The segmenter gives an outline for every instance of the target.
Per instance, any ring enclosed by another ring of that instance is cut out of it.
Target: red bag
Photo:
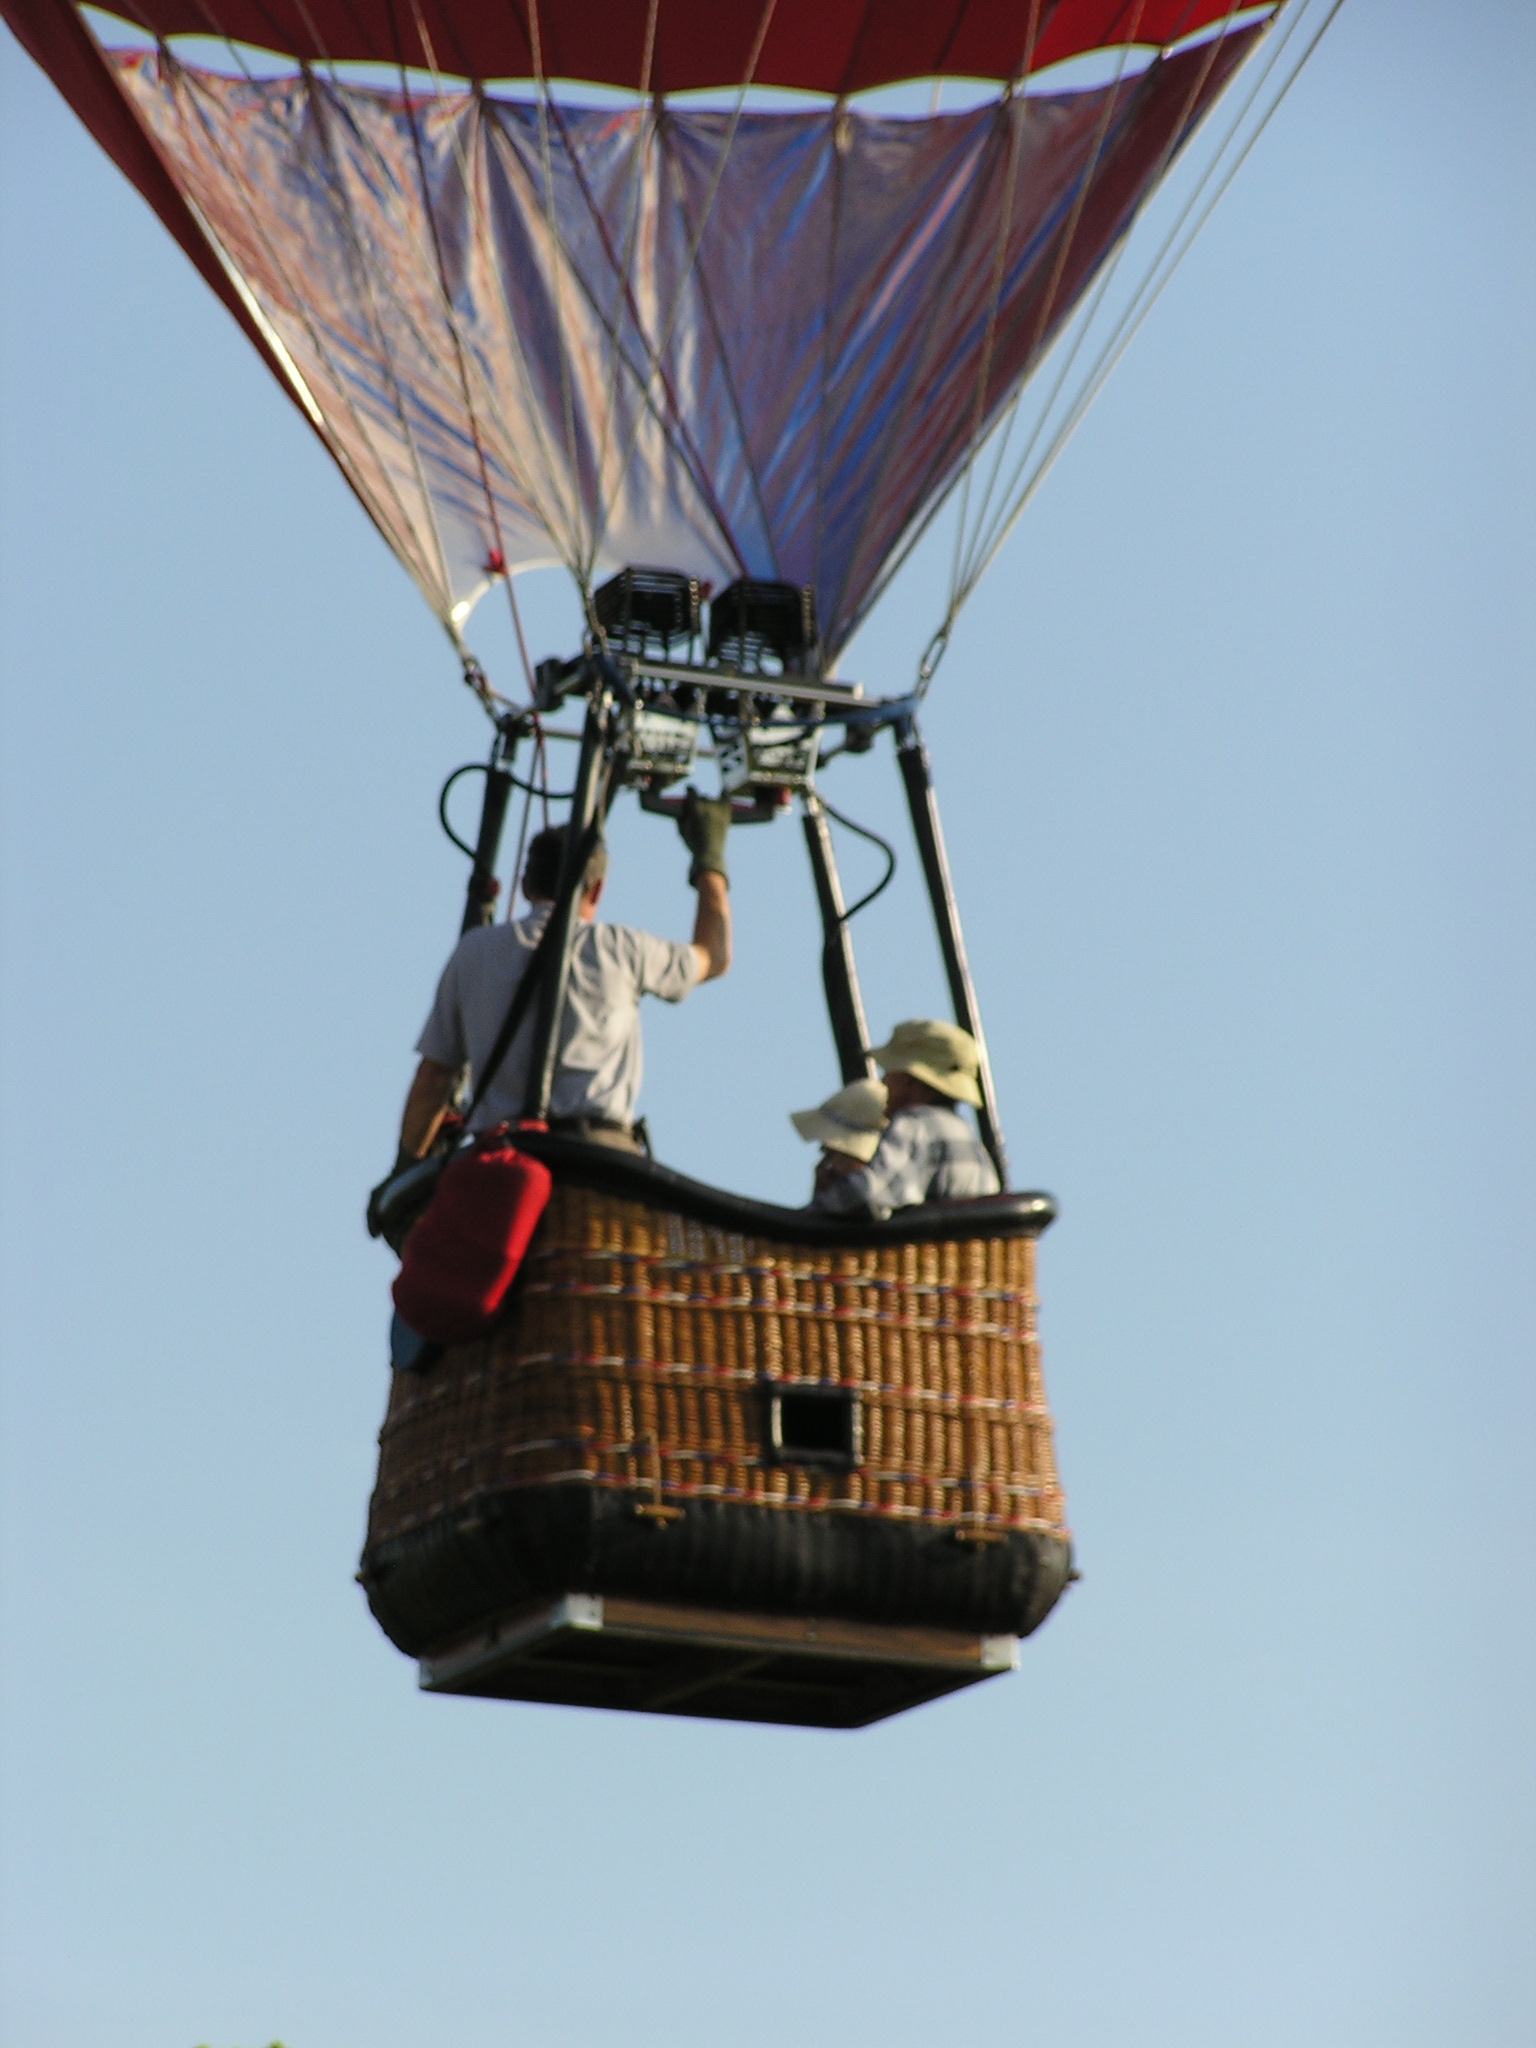
[[[500,1128],[454,1159],[443,1172],[429,1207],[407,1236],[392,1296],[400,1316],[409,1327],[433,1343],[460,1343],[484,1335],[497,1319],[552,1190],[552,1175],[542,1163],[518,1152]]]

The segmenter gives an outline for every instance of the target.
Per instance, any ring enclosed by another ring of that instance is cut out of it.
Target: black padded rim
[[[637,1497],[625,1490],[559,1480],[514,1488],[442,1515],[366,1550],[359,1575],[375,1617],[392,1642],[410,1656],[431,1653],[498,1612],[573,1590],[766,1613],[822,1614],[832,1617],[1028,1636],[1050,1612],[1072,1574],[1072,1546],[1066,1534],[1010,1530],[988,1545],[960,1544],[953,1525],[709,1500],[690,1501],[679,1521],[663,1527],[636,1517]]]
[[[559,1133],[524,1130],[514,1136],[517,1147],[548,1165],[557,1179],[674,1213],[741,1235],[813,1246],[867,1248],[907,1243],[1038,1236],[1058,1214],[1054,1198],[1044,1192],[1015,1192],[958,1203],[932,1203],[902,1210],[883,1220],[823,1215],[811,1210],[785,1208],[709,1187],[643,1156]]]

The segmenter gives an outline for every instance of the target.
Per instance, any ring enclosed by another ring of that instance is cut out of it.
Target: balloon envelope
[[[831,103],[800,110],[681,107],[653,98],[619,109],[506,98],[454,85],[384,91],[312,69],[272,78],[191,68],[170,51],[102,53],[62,0],[2,0],[49,68],[225,296],[325,441],[377,525],[452,632],[496,573],[562,562],[585,587],[629,562],[666,566],[720,585],[742,575],[813,586],[827,656],[844,646],[902,553],[1039,358],[1265,24],[1249,20],[1090,90],[1004,94],[968,112],[898,119]],[[1089,5],[1029,8],[962,10],[960,28],[935,8],[870,10],[856,62],[847,35],[856,15],[834,3],[806,20],[799,54],[763,39],[753,75],[804,83],[967,65],[997,74],[1092,35],[1182,33],[1210,9]],[[642,7],[543,9],[539,63],[617,80]],[[366,58],[392,47],[372,13],[262,10],[260,22],[223,8],[224,32]],[[526,15],[476,7],[414,16],[438,60],[527,68]],[[716,8],[689,43],[681,4],[656,13],[651,55],[716,50],[707,68],[752,61],[721,38],[757,16]],[[161,31],[207,25],[201,11],[156,17]]]

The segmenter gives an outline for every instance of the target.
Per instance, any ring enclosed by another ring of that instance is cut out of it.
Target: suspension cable
[[[919,693],[925,690],[947,647],[956,618],[999,553],[1053,464],[1089,409],[1338,14],[1344,0],[1331,0],[1320,26],[1304,46],[1240,146],[1237,139],[1281,60],[1301,31],[1303,21],[1317,11],[1311,0],[1299,0],[1250,90],[1127,303],[1104,340],[1078,394],[1032,465],[1030,459],[1065,382],[1065,371],[1057,379],[997,507],[963,550],[965,565],[939,626],[926,649],[918,676]],[[1104,286],[1095,293],[1071,346],[1068,369],[1105,298]],[[1010,410],[1009,433],[1017,407]]]

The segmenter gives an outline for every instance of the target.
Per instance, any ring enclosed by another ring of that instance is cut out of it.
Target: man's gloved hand
[[[725,855],[727,835],[731,824],[732,808],[730,798],[704,799],[690,788],[683,810],[678,819],[679,831],[693,858],[689,873],[689,884],[696,887],[703,873],[712,872],[729,881]]]
[[[382,1233],[381,1206],[383,1198],[401,1172],[411,1165],[419,1162],[402,1148],[397,1151],[395,1164],[387,1175],[370,1192],[366,1213],[367,1228],[371,1237],[379,1237]]]

